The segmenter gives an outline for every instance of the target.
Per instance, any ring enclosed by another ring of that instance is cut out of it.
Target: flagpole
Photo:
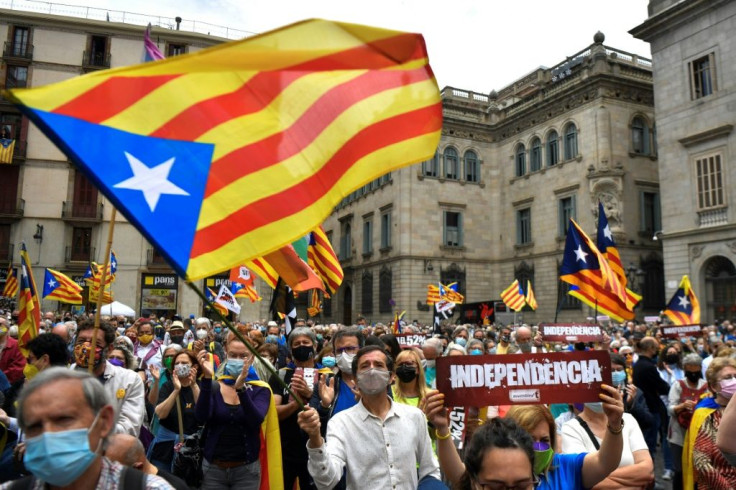
[[[268,363],[262,357],[233,325],[229,319],[214,307],[214,302],[208,299],[202,290],[197,287],[193,282],[186,280],[186,284],[197,294],[219,319],[236,337],[239,341],[243,343],[250,352],[257,358],[261,360],[264,366],[297,403],[303,411],[306,407],[299,397],[294,393],[289,385],[284,382],[273,367]]]
[[[94,324],[88,363],[89,374],[93,374],[94,368],[94,360],[96,348],[96,341],[100,325],[101,311],[102,302],[107,278],[107,272],[110,261],[110,256],[114,232],[114,227],[116,219],[116,208],[113,206],[111,214],[105,255],[96,305]]]

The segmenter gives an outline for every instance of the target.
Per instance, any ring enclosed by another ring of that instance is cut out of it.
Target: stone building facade
[[[36,281],[41,284],[45,267],[60,270],[80,282],[90,260],[103,262],[112,206],[51,142],[8,101],[0,98],[0,126],[15,142],[14,153],[9,163],[0,165],[0,284],[1,287],[9,264],[18,265],[20,243],[25,240]],[[60,81],[96,70],[136,64],[142,62],[144,26],[104,20],[100,20],[0,9],[0,36],[3,46],[0,80],[2,88],[33,87]],[[116,222],[113,245],[119,264],[117,279],[113,286],[114,298],[139,310],[146,310],[158,315],[202,313],[202,302],[169,267],[153,247],[118,213]],[[196,51],[222,42],[227,39],[172,28],[175,20],[171,19],[172,29],[154,28],[151,35],[165,55],[170,56]],[[242,316],[253,318],[264,316],[268,306],[267,301],[254,305],[246,304]],[[48,310],[69,307],[53,301],[43,301],[42,308]],[[224,277],[211,277],[201,283],[216,289]]]
[[[499,300],[501,291],[515,279],[532,282],[539,305],[537,312],[521,310],[518,321],[582,321],[594,312],[565,294],[566,288],[558,282],[567,218],[574,217],[591,236],[595,237],[599,199],[605,204],[610,224],[634,288],[644,292],[646,301],[636,314],[657,313],[664,306],[663,269],[660,243],[652,238],[659,229],[659,185],[650,60],[605,46],[603,34],[597,33],[594,44],[552,68],[539,68],[501,90],[483,94],[447,87],[442,90],[444,122],[441,140],[435,159],[398,170],[353,192],[338,206],[325,224],[346,273],[344,284],[325,310],[328,320],[351,323],[359,314],[374,322],[390,320],[395,310],[407,310],[406,319],[430,322],[433,314],[425,304],[427,284],[458,282],[467,302]]]
[[[650,43],[654,65],[654,91],[659,143],[659,171],[662,194],[662,228],[660,237],[663,243],[667,297],[671,296],[677,288],[682,275],[688,274],[701,305],[702,322],[736,318],[736,212],[731,202],[736,198],[736,135],[733,130],[736,123],[736,38],[732,35],[736,27],[736,3],[722,0],[650,0],[649,5],[649,18],[631,31],[634,36]]]

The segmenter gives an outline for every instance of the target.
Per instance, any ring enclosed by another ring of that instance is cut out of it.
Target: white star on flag
[[[604,235],[607,239],[612,240],[612,233],[611,233],[609,225],[607,224],[604,229]]]
[[[681,307],[686,310],[689,307],[690,303],[686,295],[682,295],[684,296],[678,297],[679,305]]]
[[[134,176],[112,186],[118,188],[132,190],[138,190],[142,192],[151,212],[154,212],[161,195],[179,195],[190,196],[188,193],[168,180],[168,176],[175,160],[173,157],[154,167],[150,168],[128,152],[124,152]]]
[[[48,284],[50,288],[54,288],[56,284],[56,283],[53,279],[50,279],[49,283],[48,281]]]
[[[574,252],[576,255],[576,260],[580,260],[584,263],[588,263],[586,261],[586,257],[588,254],[582,250],[582,245],[579,245],[578,249]]]

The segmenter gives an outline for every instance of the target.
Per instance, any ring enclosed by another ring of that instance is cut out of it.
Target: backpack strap
[[[118,486],[122,490],[145,490],[146,486],[146,474],[141,471],[134,468],[126,466],[122,470]]]
[[[600,444],[590,428],[586,422],[580,417],[576,414],[575,418],[584,430],[585,430],[596,449],[596,450],[600,450]]]

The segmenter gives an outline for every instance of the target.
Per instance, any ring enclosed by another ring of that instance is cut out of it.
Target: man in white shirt
[[[326,441],[321,437],[319,414],[311,407],[299,414],[298,424],[309,436],[307,447],[309,455],[308,468],[318,489],[331,489],[338,483],[345,469],[347,473],[347,490],[375,488],[415,490],[421,480],[427,477],[440,479],[438,463],[433,453],[425,416],[419,409],[395,402],[388,397],[387,389],[393,377],[393,360],[382,348],[375,346],[367,346],[358,351],[353,362],[353,371],[357,376],[357,383],[361,399],[355,406],[339,413],[332,418],[327,427]]]

